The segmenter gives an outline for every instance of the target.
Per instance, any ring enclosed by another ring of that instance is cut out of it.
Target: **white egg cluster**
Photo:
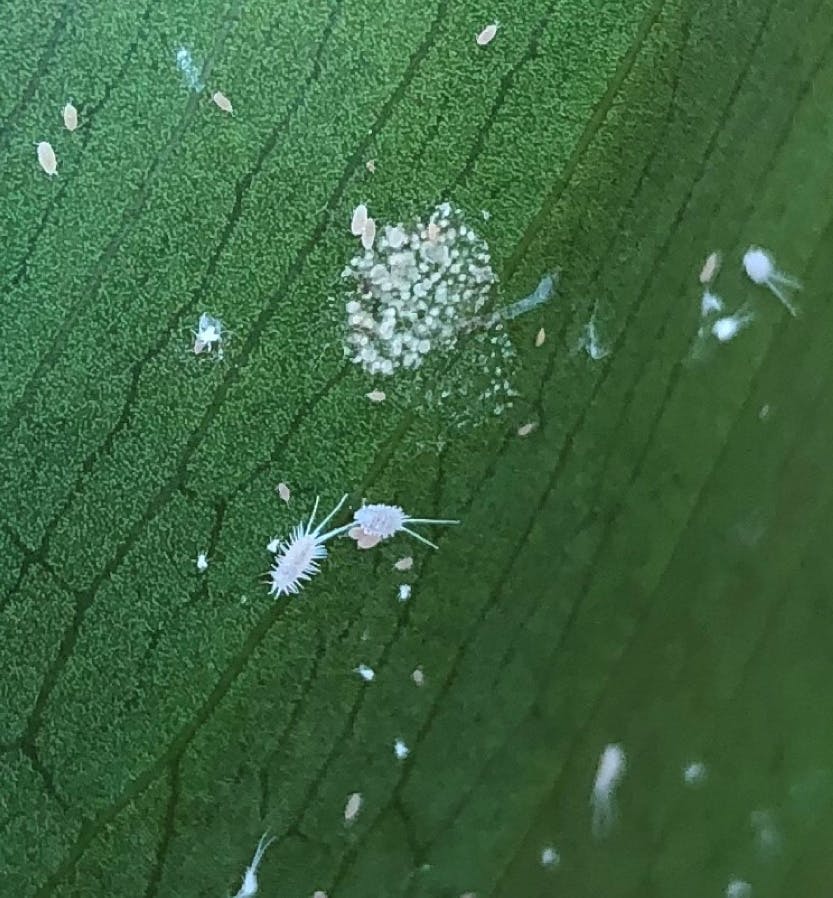
[[[464,221],[463,212],[444,202],[434,210],[427,222],[419,221],[409,228],[399,225],[385,227],[377,236],[372,246],[352,259],[341,275],[356,284],[346,303],[347,329],[345,350],[348,357],[371,375],[390,375],[401,368],[413,370],[419,368],[429,353],[446,353],[455,349],[460,336],[483,324],[478,318],[497,279],[491,265],[487,245]]]

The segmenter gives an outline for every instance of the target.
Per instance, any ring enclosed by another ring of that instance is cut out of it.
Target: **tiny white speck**
[[[370,667],[364,664],[360,664],[355,670],[366,682],[371,682],[375,677],[375,671]]]
[[[705,764],[699,761],[688,764],[684,769],[683,774],[683,778],[686,785],[693,786],[699,785],[703,783],[707,777],[708,773]]]
[[[732,879],[727,885],[725,893],[726,898],[749,898],[752,893],[752,889],[751,884],[746,881],[738,879]]]
[[[385,400],[386,396],[385,392],[381,390],[374,390],[366,394],[367,399],[374,403],[380,403]]]
[[[538,348],[542,346],[545,341],[546,337],[546,333],[543,327],[537,332],[534,342],[535,347]]]
[[[412,587],[408,584],[401,584],[398,589],[398,600],[403,603],[408,601],[411,595]]]
[[[421,687],[424,683],[425,679],[422,669],[419,667],[412,672],[411,676],[412,680],[416,685]]]
[[[289,488],[286,483],[280,482],[277,487],[276,490],[280,499],[286,503],[290,502],[291,493]]]
[[[197,569],[199,572],[203,572],[207,569],[209,562],[206,553],[202,552],[197,555],[196,564]]]
[[[540,858],[542,866],[549,867],[557,866],[560,862],[560,856],[557,850],[553,846],[548,846],[542,849]]]
[[[413,559],[410,555],[405,557],[401,558],[394,563],[394,568],[398,571],[404,572],[410,570],[413,566]]]
[[[759,420],[764,421],[768,418],[771,412],[771,408],[769,404],[764,404],[760,409],[758,414]]]
[[[519,437],[525,437],[531,434],[535,430],[537,426],[537,422],[528,422],[518,428],[517,433]]]
[[[394,753],[397,759],[402,760],[406,759],[411,752],[403,740],[397,739],[394,744]]]

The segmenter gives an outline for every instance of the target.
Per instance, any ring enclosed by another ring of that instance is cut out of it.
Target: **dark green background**
[[[825,896],[833,869],[833,761],[830,594],[831,187],[833,172],[833,4],[825,1],[476,0],[193,0],[97,3],[92,0],[9,0],[0,33],[0,297],[2,546],[0,624],[0,892],[20,898],[218,896],[234,891],[265,826],[279,837],[261,867],[261,896],[459,896],[720,896],[732,875],[750,880],[759,896]],[[513,322],[523,398],[509,419],[455,435],[439,453],[426,450],[433,423],[415,416],[407,382],[384,384],[389,400],[373,406],[363,396],[372,386],[341,354],[343,311],[338,275],[354,248],[348,226],[352,206],[365,199],[380,222],[419,214],[448,198],[481,221],[506,302],[532,291],[543,271],[562,269],[559,293],[543,311]],[[265,541],[343,493],[401,502],[413,515],[462,518],[434,554],[403,538],[367,555],[337,543],[323,573],[294,600],[267,597]],[[734,341],[689,359],[699,320],[698,270],[708,252],[720,247],[726,260],[716,288],[734,308],[748,302],[756,321]],[[617,832],[602,845],[590,839],[589,792],[600,750],[621,740],[629,756]],[[751,242],[769,247],[786,270],[805,281],[797,320],[743,276],[739,258]],[[201,311],[219,316],[234,333],[222,365],[188,357],[189,332]],[[782,833],[779,853],[758,852],[748,815],[770,808]],[[205,94],[188,93],[173,58],[183,43],[204,68]],[[593,308],[610,355],[595,363],[575,347]],[[413,600],[398,605],[393,560],[413,551]],[[34,141],[54,143],[60,175],[50,180],[37,168]],[[701,790],[684,788],[681,768],[701,756],[711,773]],[[366,798],[358,823],[345,830],[342,806],[353,790]],[[78,132],[63,131],[59,111],[70,97],[81,112]],[[495,17],[502,25],[492,46],[478,49],[472,37]],[[542,870],[539,850],[553,843],[563,855],[558,870]],[[214,88],[232,98],[233,118],[210,104]],[[401,735],[413,753],[400,765],[390,746]],[[377,668],[370,686],[351,672],[360,661]],[[273,494],[279,479],[294,488],[288,509]],[[212,564],[200,578],[192,558],[206,547]],[[542,426],[524,441],[514,431],[531,418]],[[421,691],[409,679],[418,663],[428,678]]]

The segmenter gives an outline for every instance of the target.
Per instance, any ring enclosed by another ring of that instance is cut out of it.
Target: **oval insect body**
[[[215,91],[212,96],[212,100],[219,109],[229,114],[233,114],[233,108],[231,102],[226,95],[219,91]]]
[[[363,232],[368,219],[368,213],[367,206],[361,202],[353,211],[351,222],[351,233],[355,236],[361,236]]]
[[[476,43],[480,46],[487,46],[495,37],[500,23],[494,22],[481,30],[476,38]]]
[[[71,132],[75,131],[78,125],[78,113],[76,108],[71,102],[67,102],[62,111],[63,122],[66,129]]]
[[[347,823],[352,822],[360,812],[363,801],[362,795],[358,792],[354,792],[349,796],[344,809],[344,818]]]
[[[52,145],[46,141],[42,141],[37,144],[37,156],[40,166],[47,175],[52,176],[57,173],[57,159]]]
[[[361,240],[363,247],[367,250],[372,249],[376,234],[376,226],[374,218],[367,218],[361,234]]]
[[[623,748],[617,744],[609,744],[603,751],[598,765],[591,795],[591,805],[593,812],[592,826],[594,834],[598,839],[608,834],[615,820],[616,814],[614,793],[625,773],[627,764]]]
[[[699,274],[699,280],[701,284],[706,285],[714,279],[719,270],[721,262],[721,258],[720,253],[715,251],[710,254],[706,259]]]

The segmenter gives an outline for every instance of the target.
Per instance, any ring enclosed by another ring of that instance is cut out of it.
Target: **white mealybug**
[[[481,30],[476,37],[476,43],[480,46],[487,46],[495,38],[499,26],[499,22],[494,22]]]
[[[397,739],[394,744],[394,753],[397,759],[402,760],[406,759],[411,752],[405,742],[401,739]]]
[[[418,667],[412,672],[411,677],[414,684],[420,687],[424,685],[425,679],[424,673],[422,668]]]
[[[518,436],[523,437],[530,435],[537,427],[537,422],[529,422],[520,426],[517,431]]]
[[[286,483],[281,482],[276,486],[276,491],[280,499],[284,502],[288,504],[290,500],[291,494],[290,490]]]
[[[344,809],[344,816],[345,822],[350,823],[356,818],[361,809],[363,801],[362,795],[358,792],[354,792],[349,796]]]
[[[266,850],[275,841],[275,837],[267,838],[268,833],[264,833],[259,842],[254,856],[250,864],[245,871],[241,887],[233,898],[251,898],[258,892],[258,885],[257,872],[261,863]]]
[[[232,104],[226,95],[219,91],[215,91],[211,98],[214,103],[219,109],[228,114],[233,114],[233,109]]]
[[[325,544],[328,540],[345,532],[351,525],[347,525],[322,533],[325,527],[341,508],[347,498],[346,493],[334,508],[317,526],[312,527],[318,508],[319,501],[317,497],[309,521],[296,524],[289,537],[276,546],[275,561],[269,573],[271,581],[270,593],[279,596],[298,593],[306,581],[319,572],[319,561],[328,556]],[[270,552],[274,543],[270,543]]]
[[[52,176],[57,175],[57,159],[52,145],[46,141],[41,141],[36,144],[37,158],[40,165],[43,170],[47,175]]]
[[[764,249],[753,246],[748,249],[743,257],[743,266],[747,275],[755,284],[765,286],[774,294],[794,317],[798,313],[788,297],[786,291],[790,289],[800,289],[801,285],[799,281],[777,270],[773,257]]]
[[[458,520],[412,518],[399,506],[384,504],[364,505],[354,513],[354,525],[349,534],[364,549],[361,539],[366,537],[366,541],[375,540],[372,545],[389,538],[401,531],[436,549],[436,545],[409,528],[411,524],[459,524]]]
[[[721,262],[721,256],[719,252],[715,251],[710,254],[706,259],[701,269],[699,276],[699,280],[701,284],[706,285],[710,283],[716,276],[719,270]]]
[[[206,552],[200,552],[196,559],[196,565],[198,572],[202,573],[207,570],[209,562],[207,556]]]
[[[361,233],[361,242],[364,249],[368,250],[372,249],[376,234],[376,224],[374,218],[367,218]]]
[[[375,677],[375,671],[370,667],[364,664],[360,664],[353,670],[361,676],[361,678],[367,682],[372,682]]]
[[[590,802],[592,809],[592,828],[594,836],[601,838],[609,833],[616,819],[615,792],[625,773],[627,764],[623,748],[618,744],[609,744],[604,749],[600,758],[592,790]]]
[[[354,236],[361,237],[368,219],[368,211],[367,207],[364,203],[360,203],[353,211],[351,221],[351,232]]]
[[[412,588],[409,584],[401,584],[398,588],[398,601],[401,603],[405,603],[410,599]]]
[[[75,106],[71,102],[67,102],[63,108],[62,112],[62,116],[65,128],[69,131],[72,132],[76,130],[78,126],[78,112]]]

